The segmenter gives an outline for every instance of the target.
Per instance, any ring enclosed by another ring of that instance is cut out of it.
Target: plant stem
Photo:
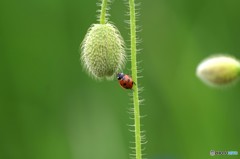
[[[100,24],[105,24],[106,22],[106,17],[107,3],[108,3],[107,0],[102,0],[101,8],[100,19]]]
[[[135,4],[134,0],[129,0],[130,14],[130,27],[131,45],[131,64],[132,78],[135,83],[135,87],[133,89],[133,94],[134,112],[134,116],[135,134],[135,151],[136,159],[142,159],[141,144],[141,134],[140,115],[139,100],[138,89],[137,72],[137,68],[136,45],[136,21],[135,8]]]

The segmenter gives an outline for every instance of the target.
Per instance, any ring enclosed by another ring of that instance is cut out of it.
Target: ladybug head
[[[118,73],[117,75],[117,79],[120,80],[124,77],[124,74],[122,73]]]

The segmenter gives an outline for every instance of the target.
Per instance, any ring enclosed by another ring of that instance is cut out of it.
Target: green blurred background
[[[79,46],[88,28],[92,23],[96,23],[96,0],[22,0],[0,0],[0,7],[0,133],[0,159],[128,159],[131,152],[129,142],[133,140],[133,134],[129,132],[127,125],[133,122],[129,117],[128,111],[131,101],[128,94],[132,91],[123,90],[119,85],[117,80],[99,82],[90,78],[83,69],[80,62]],[[144,152],[149,159],[202,159],[215,158],[232,159],[239,158],[239,156],[219,156],[211,157],[208,152],[213,149],[218,151],[233,150],[240,152],[240,129],[239,118],[240,106],[239,102],[240,84],[236,85],[227,89],[214,89],[208,87],[195,77],[195,68],[202,59],[214,53],[228,53],[240,59],[240,0],[153,0],[149,1],[142,1],[139,19],[138,23],[143,31],[138,33],[143,42],[138,46],[144,50],[138,56],[142,70],[140,84],[145,88],[141,95],[146,100],[141,108],[141,114],[148,116],[142,119],[148,142]],[[122,0],[115,0],[111,6],[110,19],[117,25],[125,40],[129,39],[127,25],[123,22],[129,18],[125,15],[127,9]],[[129,61],[124,72],[129,73]]]

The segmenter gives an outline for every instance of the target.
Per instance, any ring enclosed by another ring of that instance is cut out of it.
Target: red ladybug
[[[119,83],[123,88],[128,89],[132,89],[134,83],[131,77],[130,76],[123,73],[119,73],[117,74],[117,78],[119,82]]]

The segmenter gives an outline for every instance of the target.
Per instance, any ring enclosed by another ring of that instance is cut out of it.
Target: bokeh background
[[[132,106],[128,95],[132,91],[123,90],[119,85],[117,80],[111,81],[96,81],[90,78],[81,66],[79,46],[88,28],[92,23],[96,23],[97,8],[95,0],[0,0],[0,147],[0,159],[129,159],[130,148],[133,134],[129,132],[128,124],[133,122],[129,117],[128,111]],[[240,58],[240,0],[152,0],[150,1],[141,1],[139,21],[142,31],[138,33],[143,42],[139,46],[142,50],[138,57],[143,77],[138,82],[145,88],[141,95],[145,101],[141,108],[141,114],[147,116],[142,119],[148,142],[144,152],[149,159],[203,159],[216,158],[209,155],[210,150],[223,151],[240,151],[240,129],[239,118],[240,106],[239,102],[240,84],[224,89],[214,89],[208,87],[195,77],[195,70],[198,63],[209,55],[217,53],[225,53]],[[123,1],[115,0],[111,6],[110,19],[120,30],[125,40],[129,40],[127,25],[123,22],[129,18],[125,15],[127,8]],[[239,156],[217,156],[217,158],[229,159],[239,158]],[[124,72],[130,74],[130,66],[129,61]]]

